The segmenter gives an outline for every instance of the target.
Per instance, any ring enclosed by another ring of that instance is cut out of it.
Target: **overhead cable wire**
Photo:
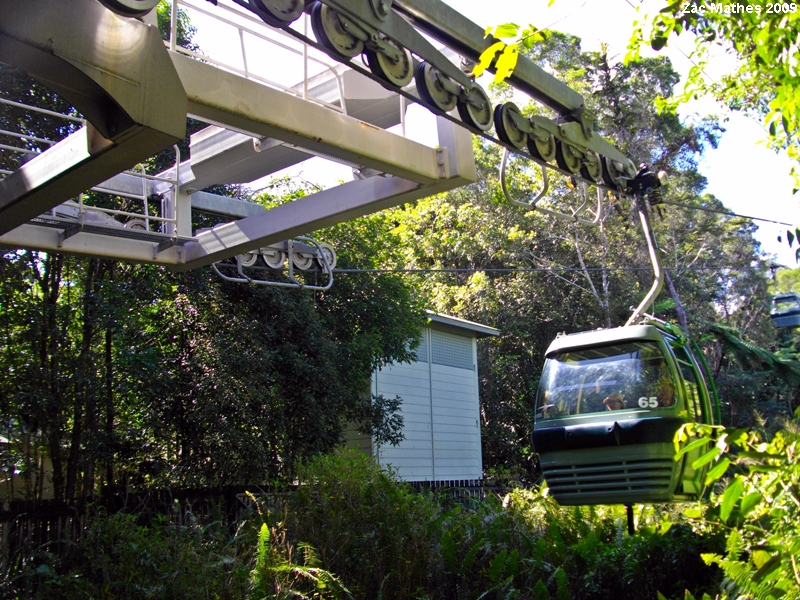
[[[577,267],[571,268],[567,267],[515,268],[456,268],[422,269],[415,268],[407,269],[334,269],[333,274],[358,274],[363,273],[386,274],[390,273],[401,274],[461,273],[474,273],[478,272],[495,273],[556,272],[576,272],[621,271],[652,271],[652,267],[589,267],[585,268]],[[688,270],[713,270],[736,269],[740,267],[732,266],[691,266]]]
[[[742,218],[757,221],[765,222],[793,227],[794,224],[763,218],[744,215],[739,214],[728,211],[706,207],[690,205],[681,203],[666,201],[662,201],[661,204],[694,210],[698,210],[713,213],[721,214],[726,216]]]

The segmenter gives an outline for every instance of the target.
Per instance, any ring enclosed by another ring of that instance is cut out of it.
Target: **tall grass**
[[[687,525],[661,526],[678,518],[668,507],[639,509],[639,533],[628,537],[623,507],[561,507],[543,490],[516,489],[501,498],[495,495],[454,505],[431,494],[417,494],[367,457],[351,454],[318,457],[300,469],[303,484],[293,498],[285,522],[293,539],[306,541],[318,549],[323,565],[340,576],[356,598],[389,600],[420,598],[472,600],[502,598],[610,598],[656,598],[659,592],[667,598],[683,598],[685,589],[698,596],[715,589],[719,573],[704,564],[699,555],[719,546],[721,540],[699,537]]]
[[[299,469],[301,484],[278,514],[265,509],[236,524],[178,527],[159,520],[144,528],[130,515],[96,516],[83,543],[58,556],[35,548],[13,560],[0,589],[2,598],[171,598],[214,599],[347,598],[373,600],[627,599],[685,598],[685,589],[698,598],[707,592],[713,597],[721,576],[716,568],[701,561],[700,553],[723,551],[722,540],[696,534],[671,507],[638,508],[638,533],[629,537],[622,507],[561,507],[543,490],[516,489],[505,495],[455,503],[433,493],[417,493],[363,455],[344,453],[316,458]]]

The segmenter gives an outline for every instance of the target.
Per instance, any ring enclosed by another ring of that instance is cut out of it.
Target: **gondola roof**
[[[562,334],[551,343],[546,353],[547,358],[565,351],[582,349],[624,342],[647,341],[658,341],[663,338],[664,333],[658,328],[651,324],[638,325],[596,330],[571,334]]]

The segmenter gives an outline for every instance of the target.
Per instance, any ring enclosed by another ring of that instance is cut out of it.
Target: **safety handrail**
[[[232,71],[249,79],[255,80],[280,90],[338,111],[347,114],[344,98],[344,88],[341,75],[336,69],[326,62],[308,55],[307,44],[303,44],[302,51],[260,33],[256,30],[235,22],[186,0],[173,0],[176,9],[171,11],[171,34],[169,44],[170,50],[209,62]],[[234,27],[238,32],[244,69],[239,68],[212,57],[197,53],[177,45],[177,7],[181,4],[227,25]],[[289,52],[302,56],[304,68],[303,89],[302,94],[291,88],[253,73],[247,66],[248,62],[244,41],[244,32]],[[331,72],[336,82],[339,94],[341,106],[326,102],[318,98],[308,98],[308,61],[316,63]],[[221,3],[215,2],[216,7],[230,12],[240,18],[252,22],[260,27],[264,27],[264,22],[247,13]],[[288,35],[280,30],[275,31],[281,35]]]
[[[86,125],[85,119],[69,115],[62,114],[54,111],[23,103],[10,100],[4,98],[0,98],[0,104],[22,109],[28,112],[32,112],[52,117],[59,118],[71,122]],[[4,129],[0,129],[0,135],[11,137],[23,141],[30,141],[44,144],[51,146],[55,145],[57,141],[17,132]],[[5,144],[0,144],[0,151],[5,151],[33,156],[39,155],[42,152],[33,149]],[[14,172],[10,170],[2,169],[0,175],[9,175]]]
[[[82,213],[86,209],[111,215],[123,216],[135,218],[144,218],[149,231],[149,221],[177,225],[177,219],[174,215],[175,211],[170,208],[175,205],[179,180],[162,176],[150,175],[145,172],[142,166],[140,172],[128,171],[124,172],[141,179],[143,192],[141,196],[116,190],[111,190],[98,186],[92,187],[93,191],[140,200],[143,202],[143,212],[139,213],[108,208],[83,205],[83,195],[79,196],[78,205]],[[151,181],[165,182],[170,184],[171,196],[167,202],[167,206],[162,206],[162,216],[149,214],[147,187],[146,182]],[[180,163],[180,151],[178,146],[174,144],[173,149],[175,153],[175,168],[176,174]],[[170,213],[170,216],[163,213]]]
[[[601,187],[597,186],[597,208],[593,220],[588,220],[577,216],[587,209],[588,199],[588,184],[582,181],[577,182],[579,193],[583,199],[583,203],[569,214],[541,207],[537,204],[545,195],[549,189],[549,180],[546,166],[542,163],[541,167],[543,183],[543,188],[533,199],[527,202],[513,198],[506,185],[506,167],[509,153],[508,149],[504,149],[500,170],[500,178],[501,188],[505,197],[510,203],[532,209],[551,216],[577,224],[596,226],[601,223],[603,215],[603,192]]]
[[[92,187],[91,191],[123,197],[143,202],[143,212],[139,213],[96,206],[86,205],[84,201],[84,194],[79,194],[77,202],[69,200],[63,204],[77,208],[79,212],[79,224],[84,225],[84,211],[89,210],[110,215],[145,219],[148,229],[150,220],[169,224],[167,228],[174,228],[177,218],[173,215],[167,216],[149,215],[147,205],[148,197],[146,181],[151,181],[167,183],[172,191],[171,197],[164,208],[169,213],[175,213],[171,209],[176,200],[178,180],[167,177],[144,173],[144,168],[140,167],[138,172],[130,170],[123,171],[123,173],[142,179],[142,194],[137,194],[104,187],[102,183]],[[0,98],[0,104],[2,104],[77,123],[86,124],[85,119],[22,103]],[[57,141],[11,131],[0,129],[0,133],[22,140],[28,140],[53,146]],[[41,153],[28,149],[0,144],[0,149],[15,152],[37,155]],[[180,150],[176,144],[173,148],[176,158],[176,165],[180,164]],[[59,218],[56,213],[58,206],[49,211],[52,217]],[[0,175],[11,175],[13,171],[2,169]]]

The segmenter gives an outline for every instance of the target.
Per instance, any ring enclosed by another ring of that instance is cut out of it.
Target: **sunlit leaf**
[[[745,458],[749,458],[759,460],[766,460],[772,458],[779,458],[781,455],[764,452],[750,451],[744,451],[740,452],[738,456]]]
[[[727,469],[730,464],[730,460],[725,456],[719,463],[709,470],[705,480],[705,484],[707,485],[718,479],[723,475],[724,475]]]
[[[683,514],[688,518],[693,518],[698,519],[702,517],[702,510],[698,508],[691,507],[685,509]]]
[[[723,522],[726,523],[737,501],[743,493],[744,485],[740,477],[736,477],[728,486],[725,491],[720,506],[720,517]]]
[[[692,451],[697,448],[705,446],[711,443],[712,441],[710,437],[703,437],[693,441],[682,448],[678,451],[676,455],[676,459],[680,458],[685,454]]]
[[[704,562],[708,565],[714,564],[718,564],[722,559],[722,557],[716,554],[708,553],[701,553],[701,557]]]
[[[692,463],[692,468],[697,470],[709,463],[715,460],[722,452],[717,448],[715,448],[704,454]]]
[[[502,82],[512,74],[513,70],[516,65],[518,57],[518,50],[516,46],[506,46],[497,61],[494,82],[497,83]]]
[[[780,554],[772,556],[760,566],[752,578],[754,582],[758,583],[762,581],[771,573],[780,567],[781,559]]]
[[[513,38],[517,36],[520,29],[520,26],[514,23],[509,23],[500,25],[495,29],[494,36],[498,38]]]
[[[751,512],[762,500],[762,495],[757,492],[753,492],[746,495],[742,498],[741,505],[740,509],[743,516],[745,516]]]
[[[497,53],[503,50],[507,45],[503,42],[498,41],[490,46],[481,53],[478,64],[473,68],[473,76],[478,77],[483,74],[486,69],[491,65],[494,60]]]
[[[778,472],[783,470],[783,467],[764,465],[752,465],[748,467],[751,473],[759,472],[762,473]]]

